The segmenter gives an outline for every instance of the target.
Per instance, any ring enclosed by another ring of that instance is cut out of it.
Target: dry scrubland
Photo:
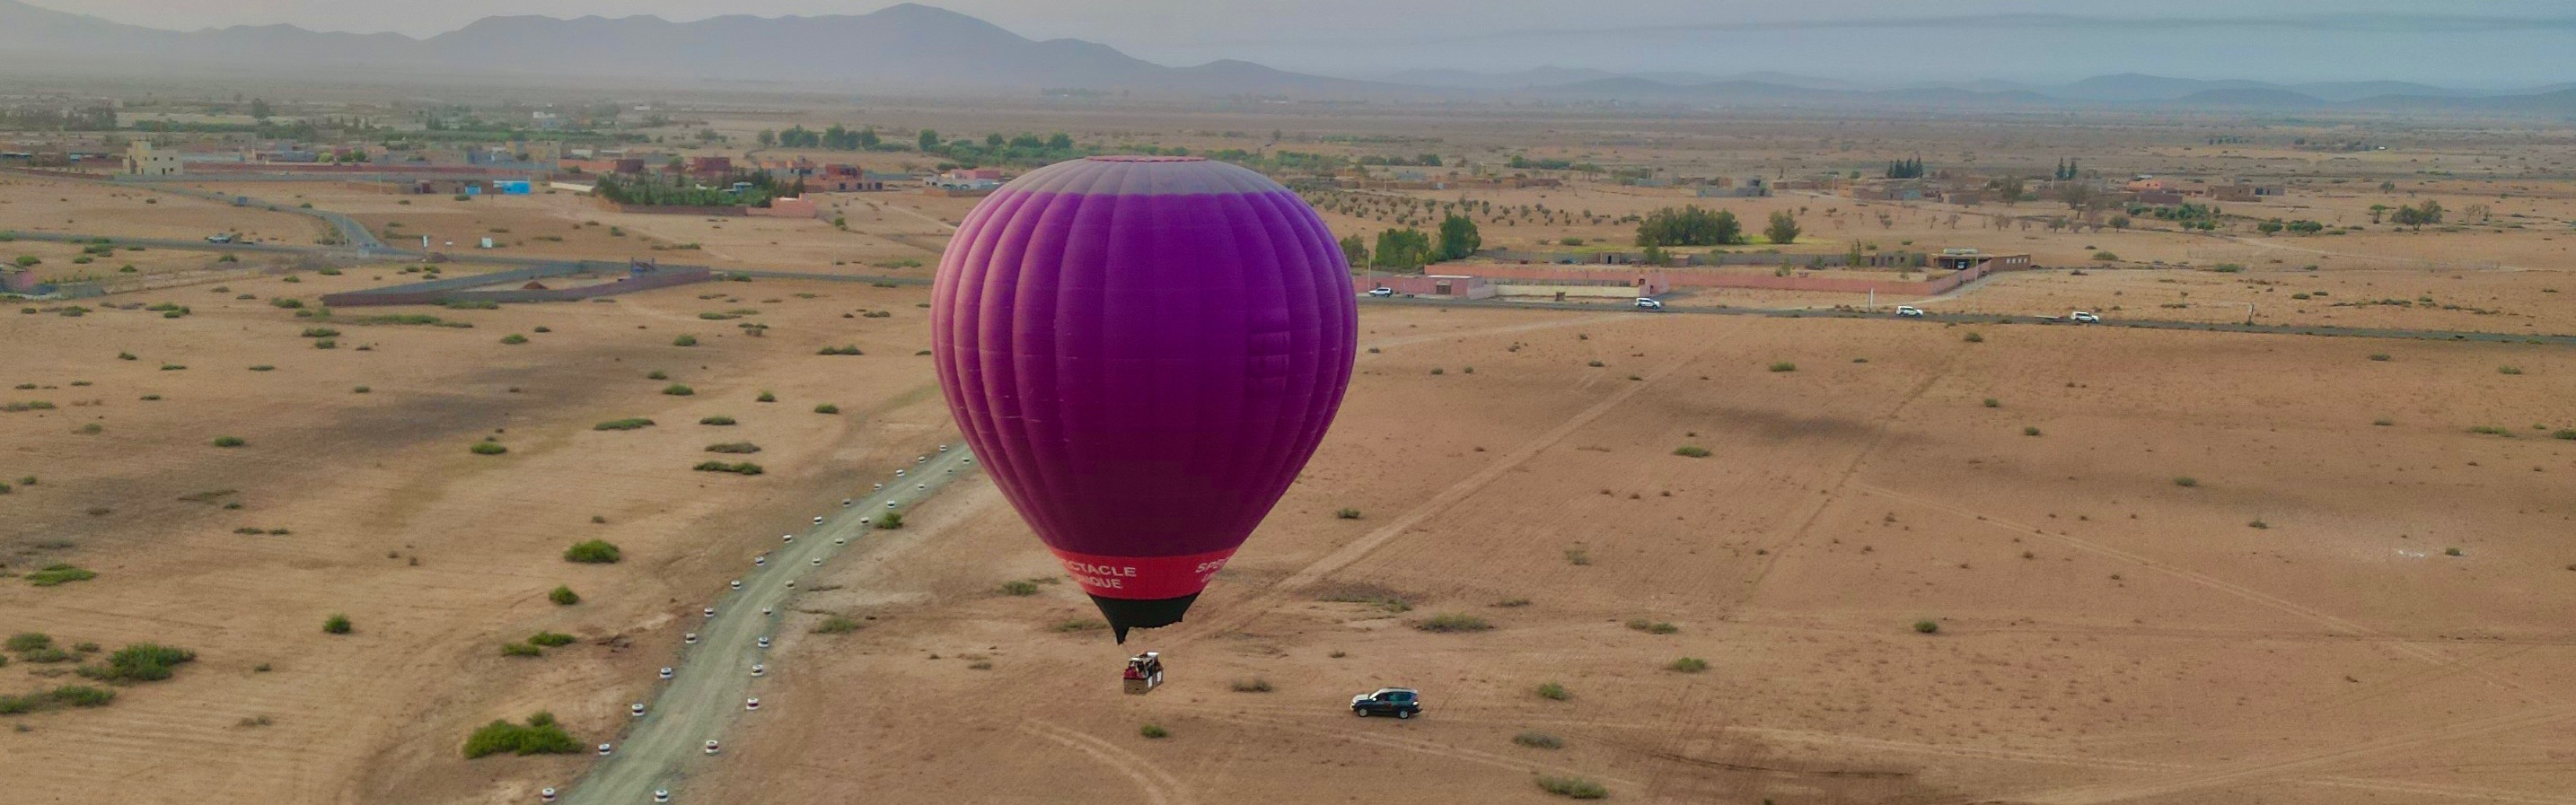
[[[758,690],[766,702],[677,788],[689,801],[1105,802],[1555,801],[1538,780],[1579,777],[1628,802],[2576,803],[2569,480],[2576,472],[2576,360],[2556,346],[1910,322],[1369,306],[1355,388],[1323,451],[1187,623],[1130,645],[1169,652],[1172,684],[1149,698],[1115,693],[1119,647],[988,482],[963,482],[806,584]],[[579,776],[587,756],[458,758],[475,726],[549,710],[583,743],[612,739],[709,597],[781,533],[953,434],[925,357],[924,288],[768,280],[666,289],[606,303],[339,311],[318,321],[278,302],[417,278],[389,265],[287,274],[276,257],[210,277],[211,254],[152,249],[95,260],[198,284],[0,314],[0,401],[0,513],[0,632],[44,631],[63,644],[169,642],[198,652],[171,680],[123,687],[109,707],[1,716],[0,769],[10,801],[510,803]],[[2277,323],[2567,333],[2573,186],[2510,172],[2556,169],[2548,135],[2392,127],[2393,151],[2334,154],[2198,143],[2238,123],[2205,117],[2024,127],[1990,121],[1637,118],[1573,111],[1328,110],[1294,117],[1232,109],[892,103],[868,108],[872,120],[967,133],[1067,130],[1103,142],[1291,150],[1579,159],[1733,177],[1861,168],[1919,152],[1928,163],[2041,174],[2062,153],[2104,172],[2293,175],[2305,189],[2240,211],[2357,224],[2374,203],[2490,204],[2489,224],[2325,237],[1989,228],[1984,215],[2061,215],[2055,202],[1959,209],[1808,196],[1708,201],[1657,188],[1476,191],[1469,199],[1618,216],[1696,202],[1758,223],[1773,209],[1803,210],[1802,252],[1978,246],[2060,269],[2001,277],[1926,304],[1936,310],[2224,321]],[[387,196],[320,182],[209,187],[348,213],[391,239],[500,240],[502,254],[918,276],[973,200],[890,193],[827,196],[850,229],[816,221],[612,214],[573,196]],[[0,177],[0,228],[192,239],[226,228],[294,244],[323,234],[310,220],[122,188]],[[1626,244],[1624,224],[1486,224],[1486,245],[1523,248],[1573,237]],[[1389,683],[1423,687],[1431,714],[1409,722],[1351,719],[1346,696]],[[1707,290],[1678,303],[1825,308],[1857,296]],[[11,652],[0,696],[80,681]],[[721,118],[726,134],[835,121],[818,107]],[[2,248],[62,277],[78,247],[20,241]],[[565,546],[598,537],[624,548],[619,564],[567,564]],[[532,658],[500,653],[541,630],[577,638]],[[62,562],[99,576],[40,588],[26,574]],[[707,458],[760,463],[759,477],[689,471]],[[1330,211],[1336,232],[1371,234],[1389,221]],[[905,156],[815,154],[890,169]],[[474,325],[364,323],[394,313]]]
[[[1141,640],[1175,658],[1172,686],[1146,699],[1113,694],[1116,650],[1096,632],[1058,630],[1096,617],[1068,585],[1011,596],[1005,582],[1054,575],[1013,514],[990,490],[958,493],[940,521],[833,573],[842,590],[808,597],[811,623],[830,613],[874,617],[858,634],[791,640],[768,699],[777,703],[691,791],[800,802],[854,790],[902,790],[930,798],[1082,802],[1369,801],[1401,786],[1484,802],[1545,802],[1533,774],[1579,774],[1637,801],[1887,802],[2004,799],[2096,783],[2157,801],[2392,802],[2461,791],[2550,796],[2569,785],[2563,611],[2576,592],[2564,499],[2576,444],[2558,439],[2572,363],[2559,349],[2011,327],[1975,329],[1859,322],[1371,309],[1356,392],[1322,454],[1188,625]],[[1339,700],[1383,683],[1423,686],[1435,712],[1414,723],[1352,720]],[[1490,631],[1434,634],[1417,628],[1444,614],[1480,618]],[[1515,745],[1525,730],[1558,737],[1559,751]],[[1683,656],[1707,661],[1704,673],[1667,670]]]
[[[925,358],[913,356],[922,329],[919,291],[888,291],[851,283],[728,283],[693,286],[618,301],[434,313],[472,328],[361,323],[386,309],[338,310],[329,322],[298,318],[272,301],[397,280],[386,267],[148,293],[133,300],[181,302],[194,312],[177,320],[139,309],[0,317],[0,340],[13,345],[5,400],[51,402],[54,408],[0,414],[8,484],[0,557],[14,574],[64,562],[97,571],[98,579],[45,588],[0,578],[0,631],[45,631],[63,642],[172,642],[200,654],[172,680],[127,689],[110,708],[6,717],[27,730],[0,732],[0,772],[18,802],[88,799],[108,784],[124,799],[247,802],[508,802],[577,773],[581,759],[458,759],[457,745],[476,724],[551,709],[580,737],[606,739],[675,651],[687,616],[751,554],[842,493],[850,478],[876,474],[951,436]],[[710,443],[758,443],[759,478],[689,471]],[[497,648],[545,629],[580,638],[540,659],[503,658]],[[13,660],[0,671],[8,695],[69,680],[44,678],[67,668]],[[559,558],[570,543],[595,537],[621,545],[623,563],[577,566]],[[638,431],[595,431],[594,424],[636,416],[656,423]],[[352,634],[333,636],[319,628],[335,612],[353,619]],[[545,598],[560,583],[585,599],[567,608]],[[327,351],[300,333],[315,326],[337,330]],[[758,309],[740,320],[706,321],[699,312]],[[467,449],[489,436],[509,450],[491,457]],[[864,356],[819,356],[819,348],[854,344]],[[771,324],[765,338],[745,337],[742,322]],[[891,311],[891,318],[840,318],[861,309]],[[738,420],[729,428],[698,423],[716,414]],[[673,382],[691,386],[691,397],[662,394]]]

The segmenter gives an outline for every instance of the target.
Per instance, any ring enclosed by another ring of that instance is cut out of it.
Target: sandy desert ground
[[[1993,803],[2576,804],[2576,636],[2570,492],[2576,481],[2576,363],[2563,346],[1899,321],[1368,305],[1354,391],[1316,460],[1185,623],[1134,642],[1171,658],[1171,686],[1146,698],[1116,692],[1119,648],[990,483],[971,478],[927,502],[908,526],[835,560],[797,602],[750,714],[674,788],[683,802],[1555,802],[1535,780],[1578,776],[1629,802],[1812,805]],[[766,545],[953,434],[926,357],[925,289],[816,279],[694,285],[580,304],[316,311],[320,294],[414,280],[398,263],[318,271],[303,262],[155,248],[73,265],[77,246],[18,240],[45,278],[124,265],[195,284],[1,313],[0,633],[45,632],[62,645],[166,642],[198,653],[172,680],[119,687],[112,705],[0,716],[0,801],[500,805],[579,778],[589,756],[459,757],[476,725],[551,711],[583,742],[614,741],[703,604]],[[1086,139],[1288,149],[1595,159],[1733,176],[1850,169],[1910,153],[1982,170],[2075,154],[2104,172],[2289,176],[2279,215],[2363,223],[2373,203],[2490,204],[2488,223],[2309,237],[1988,227],[1984,217],[2061,215],[2057,203],[1955,208],[1805,196],[1703,201],[1663,188],[1479,191],[1471,199],[1622,215],[1699,202],[1757,223],[1773,209],[1805,210],[1800,250],[1974,248],[2034,254],[2043,266],[1919,303],[1945,313],[2052,313],[2282,323],[2544,334],[2574,332],[2565,251],[2576,190],[2539,170],[2561,135],[2388,126],[2393,151],[2341,154],[2204,143],[2242,121],[2119,119],[2049,127],[1990,121],[1648,118],[1581,110],[1260,112],[885,103],[870,109],[889,129],[1072,131]],[[846,223],[611,213],[569,194],[477,198],[383,195],[329,183],[241,183],[205,187],[347,213],[390,237],[501,241],[500,254],[922,277],[969,200],[894,193],[826,197]],[[0,229],[191,239],[226,228],[293,243],[323,234],[310,219],[126,188],[0,177]],[[1628,240],[1627,225],[1489,224],[1487,245]],[[1343,702],[1380,684],[1421,687],[1431,712],[1413,721],[1352,719]],[[0,696],[76,682],[71,666],[8,653]],[[1683,303],[1816,308],[1862,302],[1850,295],[1719,291]],[[717,121],[729,133],[835,120],[793,109]],[[623,546],[619,564],[567,564],[564,547],[594,537]],[[550,629],[578,639],[531,658],[500,647]],[[64,562],[97,578],[39,588],[25,575]],[[1336,233],[1371,235],[1390,220],[1328,210]],[[716,457],[760,463],[758,477],[690,470]],[[1428,632],[1434,617],[1488,628]]]

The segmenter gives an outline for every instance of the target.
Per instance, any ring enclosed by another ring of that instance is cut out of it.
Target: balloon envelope
[[[1002,187],[969,213],[941,259],[931,310],[934,361],[951,411],[997,485],[1103,611],[1122,643],[1128,630],[1176,622],[1288,487],[1315,450],[1343,397],[1356,353],[1356,306],[1347,264],[1321,218],[1294,193],[1257,173],[1221,162],[1169,157],[1095,157],[1042,167]]]

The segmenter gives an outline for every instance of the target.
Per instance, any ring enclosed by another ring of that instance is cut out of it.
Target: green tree
[[[881,137],[872,126],[865,126],[856,134],[856,140],[861,149],[873,150],[879,147],[881,143]]]
[[[1374,266],[1399,271],[1416,271],[1429,262],[1432,255],[1432,244],[1428,234],[1409,228],[1385,230],[1379,233],[1375,247]]]
[[[2278,233],[2286,227],[2280,219],[2275,218],[2260,222],[2257,226],[2258,231],[2267,236]]]
[[[1670,266],[1673,261],[1672,255],[1660,246],[1648,245],[1643,248],[1640,260],[1642,264],[1650,266]]]
[[[2026,186],[2025,180],[2020,177],[2004,177],[1994,180],[1993,184],[2002,200],[2009,206],[2021,200]]]
[[[249,114],[257,121],[264,123],[273,116],[273,109],[270,104],[263,99],[253,99],[249,106]]]
[[[1472,255],[1481,245],[1481,238],[1476,224],[1470,218],[1453,214],[1445,217],[1440,225],[1436,261],[1445,261],[1461,259]]]
[[[2374,204],[2369,209],[2371,216],[2371,223],[2376,224],[2381,223],[2384,215],[2391,209],[2388,205],[2382,204]]]
[[[1363,268],[1369,265],[1370,252],[1364,237],[1356,233],[1340,239],[1338,242],[1348,265],[1355,269]]]
[[[778,135],[774,130],[764,129],[757,133],[756,140],[759,145],[765,148],[774,146],[778,144]]]
[[[938,133],[931,129],[922,129],[919,134],[917,140],[919,149],[924,152],[937,152],[940,148],[941,141]]]
[[[993,150],[999,150],[1006,146],[1006,139],[1000,133],[989,133],[984,141],[987,148]]]
[[[1731,212],[1702,210],[1694,205],[1681,208],[1665,208],[1652,211],[1639,222],[1635,244],[1641,246],[1703,246],[1740,244],[1745,242],[1740,222]]]
[[[1795,216],[1790,210],[1777,210],[1770,214],[1768,224],[1764,230],[1766,238],[1775,244],[1792,244],[1802,232],[1802,228],[1797,221]]]

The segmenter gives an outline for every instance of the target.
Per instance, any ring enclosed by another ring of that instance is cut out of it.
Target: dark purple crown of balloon
[[[1344,395],[1356,351],[1356,307],[1347,265],[1320,217],[1295,194],[1260,174],[1223,162],[1173,157],[1095,157],[1042,167],[1002,187],[966,217],[941,260],[931,314],[935,362],[952,411],[980,459],[1018,510],[1060,556],[1172,558],[1229,553],[1256,527],[1312,454]],[[1141,579],[1111,596],[1164,599],[1167,590]]]

